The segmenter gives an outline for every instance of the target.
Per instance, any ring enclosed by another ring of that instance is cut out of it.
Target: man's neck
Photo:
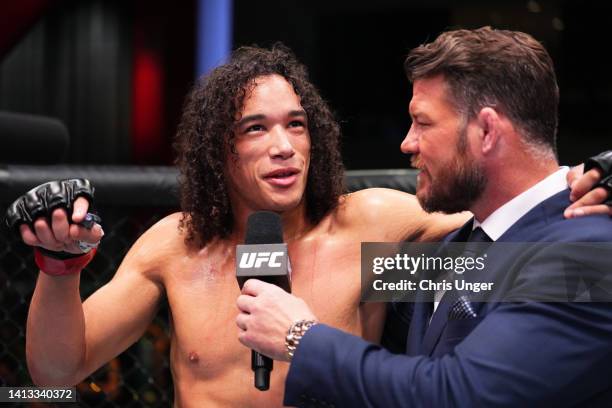
[[[525,161],[518,161],[512,165],[500,166],[488,172],[488,179],[487,186],[480,199],[471,206],[470,210],[479,222],[483,221],[496,210],[517,196],[535,185],[559,169],[558,163],[554,160],[536,161],[532,159],[527,166]]]
[[[283,231],[283,238],[284,242],[291,242],[296,240],[303,236],[312,229],[312,227],[306,216],[306,206],[304,202],[302,202],[297,207],[278,214],[281,216]],[[238,215],[235,214],[235,222],[233,231],[229,237],[230,241],[234,241],[238,244],[244,242],[246,231],[246,226],[248,217],[255,212],[251,210],[240,211]]]

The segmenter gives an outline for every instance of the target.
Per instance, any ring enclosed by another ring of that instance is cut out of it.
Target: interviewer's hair
[[[492,29],[488,26],[473,30],[459,30],[444,32],[433,42],[419,46],[410,52],[404,64],[407,75],[410,81],[442,74],[449,86],[452,101],[459,112],[469,121],[484,107],[490,106],[508,116],[521,131],[526,142],[549,149],[556,153],[556,137],[558,122],[559,91],[552,61],[548,53],[542,45],[531,36],[522,32]]]
[[[187,98],[174,145],[177,153],[176,163],[180,171],[179,184],[183,217],[180,224],[181,228],[186,229],[186,241],[201,246],[218,237],[227,237],[232,231],[234,221],[224,171],[226,160],[231,160],[227,152],[234,154],[234,127],[237,115],[242,109],[245,97],[249,93],[258,77],[275,74],[282,76],[292,85],[308,118],[308,128],[311,140],[310,163],[305,194],[306,212],[309,221],[315,224],[337,205],[340,195],[344,192],[343,177],[343,168],[339,145],[340,129],[329,108],[309,79],[305,66],[298,62],[293,53],[280,43],[270,48],[242,47],[233,52],[228,63],[218,67],[202,78],[196,83]]]

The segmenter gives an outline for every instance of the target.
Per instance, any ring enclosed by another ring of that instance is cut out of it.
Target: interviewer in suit
[[[545,302],[523,301],[516,294],[546,295],[542,282],[559,273],[554,253],[534,250],[499,253],[488,272],[504,291],[506,302],[466,303],[467,313],[457,313],[457,293],[440,293],[435,305],[415,304],[410,313],[411,323],[406,355],[394,355],[378,346],[320,323],[304,302],[271,285],[255,280],[247,282],[238,300],[241,343],[279,360],[292,360],[286,383],[285,405],[312,406],[441,407],[452,406],[612,406],[612,303]],[[570,203],[565,177],[567,170],[558,166],[555,145],[557,129],[558,89],[551,59],[541,44],[525,33],[486,28],[445,32],[434,41],[412,50],[404,65],[414,88],[409,110],[413,123],[402,145],[402,151],[413,154],[412,164],[420,170],[416,195],[424,209],[449,213],[470,210],[475,217],[448,239],[463,242],[478,226],[492,242],[612,242],[612,220],[606,215],[566,219],[562,212]],[[307,322],[291,329],[298,345],[288,353],[285,336],[291,323],[302,320]]]

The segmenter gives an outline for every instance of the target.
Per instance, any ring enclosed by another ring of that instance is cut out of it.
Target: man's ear
[[[497,146],[500,141],[502,126],[501,119],[496,110],[490,107],[483,107],[477,115],[477,122],[481,131],[481,151],[483,155],[490,154]]]

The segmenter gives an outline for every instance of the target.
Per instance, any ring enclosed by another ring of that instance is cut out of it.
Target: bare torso
[[[238,342],[235,318],[238,312],[235,301],[240,293],[235,276],[234,247],[218,243],[185,256],[170,273],[164,273],[164,280],[173,320],[172,333],[171,363],[175,386],[175,404],[182,407],[199,406],[218,406],[263,407],[282,406],[284,380],[288,367],[287,363],[275,362],[272,373],[270,390],[263,392],[253,388],[253,373],[250,367],[250,351]],[[306,301],[323,322],[358,335],[365,334],[360,316],[359,241],[351,242],[340,233],[313,231],[312,236],[288,245],[293,268],[292,277],[292,292]]]
[[[240,293],[235,274],[235,250],[237,242],[216,240],[199,249],[186,245],[178,226],[181,215],[177,213],[168,217],[149,230],[134,247],[117,274],[127,276],[130,268],[135,268],[161,288],[169,302],[171,314],[171,366],[174,383],[176,407],[281,407],[288,363],[275,362],[269,391],[258,391],[254,386],[250,360],[251,352],[238,341],[238,328],[235,321],[238,312],[236,300]],[[384,322],[384,304],[360,303],[360,247],[362,241],[395,241],[403,239],[431,239],[425,227],[429,220],[411,195],[381,190],[367,193],[357,193],[341,201],[339,207],[295,240],[287,241],[292,267],[292,292],[303,299],[322,322],[373,341],[379,340]],[[451,221],[434,232],[440,235],[459,223],[457,219]],[[135,261],[155,253],[143,267]],[[395,207],[399,211],[389,212],[388,205]]]

